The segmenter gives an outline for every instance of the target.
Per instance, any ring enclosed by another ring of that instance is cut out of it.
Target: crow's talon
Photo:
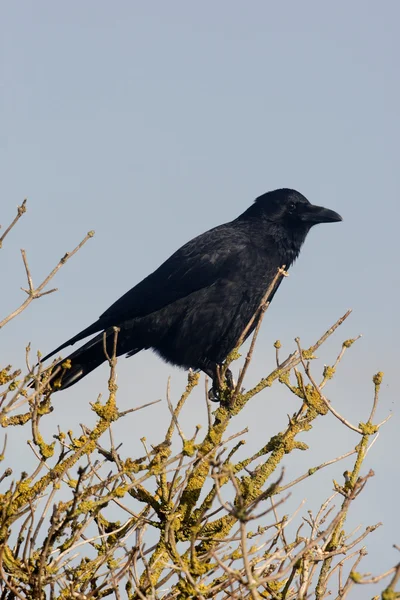
[[[221,398],[221,391],[220,391],[216,380],[215,379],[213,385],[210,389],[208,393],[208,399],[213,402],[218,402],[222,403],[225,402]],[[232,392],[235,390],[236,384],[233,377],[231,370],[227,369],[225,373],[225,384],[228,392]]]
[[[220,402],[220,395],[216,388],[213,386],[209,389],[208,394],[208,399],[213,402]]]

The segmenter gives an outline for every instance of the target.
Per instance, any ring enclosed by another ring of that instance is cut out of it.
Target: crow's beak
[[[311,204],[302,207],[302,212],[299,216],[302,221],[312,224],[325,223],[336,222],[344,220],[339,214],[332,210],[323,207],[317,206]]]

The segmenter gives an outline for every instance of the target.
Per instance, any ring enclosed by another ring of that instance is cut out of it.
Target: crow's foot
[[[213,381],[213,385],[210,389],[208,393],[208,397],[210,401],[217,402],[222,402],[221,397],[221,391],[219,388],[217,379],[215,378]],[[227,369],[225,373],[225,383],[227,388],[231,393],[235,388],[235,382],[231,370]]]

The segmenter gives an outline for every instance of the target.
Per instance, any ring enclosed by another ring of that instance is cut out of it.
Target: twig
[[[247,542],[247,535],[245,521],[240,519],[241,548],[243,559],[244,568],[247,578],[247,587],[250,591],[251,598],[254,600],[260,600],[260,596],[257,591],[258,584],[254,578],[250,564],[248,555]]]
[[[254,350],[259,331],[262,323],[263,318],[267,309],[269,305],[269,301],[262,303],[259,308],[257,322],[253,336],[251,342],[249,350],[246,356],[244,365],[240,373],[239,378],[231,399],[230,400],[230,404],[233,404],[237,396],[240,392],[244,378],[251,360]],[[270,293],[269,291],[267,297],[269,297]]]
[[[27,291],[28,296],[24,302],[14,311],[0,322],[0,329],[17,316],[35,299],[42,297],[42,296],[56,291],[56,288],[43,292],[44,289],[52,278],[53,278],[58,271],[75,253],[79,251],[82,247],[90,238],[94,236],[94,231],[90,231],[80,243],[70,252],[68,252],[63,256],[55,267],[36,289],[31,288],[32,284],[32,280],[26,258],[26,254],[21,250],[27,275],[29,289],[24,291]]]
[[[396,586],[400,579],[400,564],[399,562],[395,568],[395,571],[392,579],[389,584],[389,585],[384,591],[382,594],[382,598],[393,598],[393,600],[397,599],[395,598],[400,598],[400,592],[395,590]]]
[[[374,418],[379,398],[379,392],[383,377],[383,372],[379,372],[374,375],[373,380],[375,390],[374,393],[374,399],[372,409],[369,417],[368,422],[372,422],[373,418]]]
[[[18,221],[26,211],[26,207],[27,199],[24,199],[24,200],[21,206],[18,206],[17,214],[13,221],[11,223],[0,238],[0,248],[1,250],[2,246],[4,240],[8,234],[16,224]]]
[[[131,413],[153,405],[163,401],[160,399],[154,401],[146,403],[138,407],[135,407],[118,413],[118,417],[123,417]]]
[[[340,456],[325,462],[317,466],[310,469],[304,474],[291,482],[281,487],[278,487],[274,493],[275,494],[279,494],[311,476],[316,472],[330,465],[340,461],[358,452],[354,449]]]
[[[361,333],[360,335],[359,335],[355,338],[354,339],[345,341],[342,345],[341,351],[337,357],[335,362],[332,367],[332,372],[335,373],[337,367],[341,361],[347,349],[362,337]],[[328,382],[329,381],[329,377],[325,377],[319,386],[321,390]]]
[[[270,373],[269,376],[261,380],[256,386],[245,393],[244,402],[245,403],[249,400],[256,394],[263,390],[265,387],[269,387],[272,383],[282,375],[288,372],[293,368],[298,365],[301,361],[298,350],[290,354],[284,362],[280,364],[280,366]],[[348,310],[345,314],[321,336],[317,342],[308,349],[309,353],[314,353],[342,324],[350,315],[352,311]]]
[[[363,578],[357,579],[357,584],[373,584],[377,583],[383,579],[394,573],[396,574],[396,569],[400,569],[400,565],[396,566],[398,567],[394,567],[383,573],[379,575],[373,577],[367,578]]]
[[[359,428],[353,425],[338,413],[331,405],[322,393],[318,385],[313,378],[310,371],[309,364],[305,362],[303,355],[303,351],[300,345],[300,339],[296,338],[295,340],[298,346],[300,361],[302,364],[306,373],[306,374],[315,390],[319,395],[320,398],[331,413],[346,426],[356,432],[362,435],[363,431]]]
[[[28,282],[29,290],[30,291],[28,291],[23,288],[20,288],[24,291],[29,295],[33,295],[34,293],[34,288],[32,279],[27,261],[26,252],[24,249],[21,249],[21,253],[25,269]]]
[[[255,321],[259,317],[261,310],[265,311],[266,307],[264,309],[264,306],[269,304],[268,299],[273,291],[276,285],[283,277],[288,276],[287,272],[285,270],[286,265],[282,265],[277,271],[275,276],[264,295],[257,309],[251,318],[241,334],[235,346],[235,349],[239,348],[243,343],[252,327]]]
[[[172,436],[174,424],[184,445],[186,441],[186,438],[179,424],[178,417],[180,411],[186,398],[182,402],[182,398],[174,410],[171,400],[171,377],[168,377],[167,383],[167,387],[166,396],[168,406],[171,416],[171,422],[166,436],[166,440],[170,441]]]

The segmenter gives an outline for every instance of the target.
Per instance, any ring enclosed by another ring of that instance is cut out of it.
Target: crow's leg
[[[205,359],[202,363],[201,370],[209,376],[212,380],[213,384],[208,393],[209,400],[216,402],[220,402],[220,383],[218,375],[218,369],[222,366],[215,362]],[[235,384],[231,370],[227,369],[225,372],[225,382],[229,390],[233,390],[235,388]]]

